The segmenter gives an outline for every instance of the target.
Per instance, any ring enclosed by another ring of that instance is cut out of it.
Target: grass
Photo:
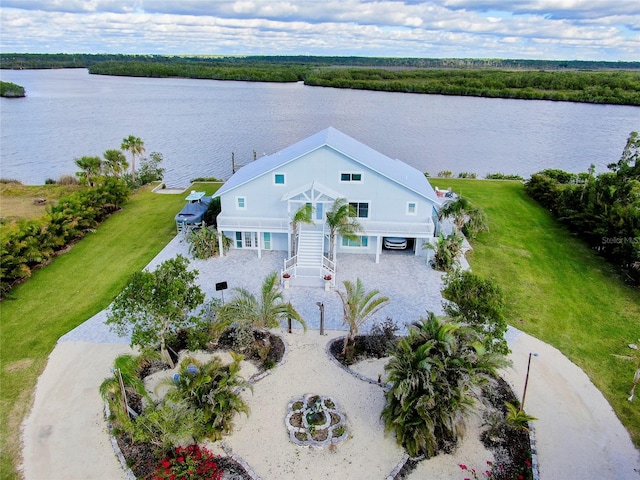
[[[125,206],[123,210],[113,215],[95,231],[76,244],[69,253],[59,256],[52,264],[38,271],[24,283],[11,291],[14,300],[6,300],[1,303],[0,338],[0,480],[17,478],[15,468],[20,458],[20,425],[32,404],[35,385],[58,338],[106,307],[122,289],[131,274],[144,268],[176,234],[174,216],[184,205],[184,194],[176,195],[153,194],[148,187],[138,191]],[[217,184],[194,185],[210,194],[217,188]]]
[[[74,185],[52,185],[30,186],[24,185],[17,183],[0,183],[0,218],[4,221],[12,221],[18,219],[30,219],[42,216],[46,213],[46,209],[48,205],[55,205],[60,198],[85,187]],[[47,204],[37,204],[34,199],[45,199]]]
[[[583,370],[608,400],[619,418],[628,430],[636,446],[640,447],[640,410],[636,404],[627,401],[636,365],[616,358],[612,354],[630,355],[628,344],[637,342],[640,337],[640,289],[625,285],[616,269],[592,252],[587,245],[558,223],[552,215],[527,196],[521,183],[509,181],[487,181],[431,179],[431,183],[441,188],[451,187],[481,207],[488,216],[490,232],[482,234],[472,243],[473,249],[469,258],[472,269],[481,276],[495,279],[506,293],[507,313],[510,324],[556,347]]]

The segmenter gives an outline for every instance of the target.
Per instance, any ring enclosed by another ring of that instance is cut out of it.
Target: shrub
[[[450,272],[459,264],[459,256],[462,251],[462,245],[464,240],[463,236],[455,232],[445,237],[442,233],[440,233],[435,247],[432,243],[425,243],[423,248],[435,250],[435,254],[433,260],[433,268],[440,271]]]
[[[198,177],[190,180],[191,183],[202,182],[221,182],[223,181],[215,177]]]
[[[444,178],[449,178],[453,175],[452,171],[448,170],[438,171],[437,177]]]
[[[485,175],[485,179],[502,180],[514,180],[523,181],[524,179],[522,176],[514,174],[492,173]]]
[[[186,447],[178,447],[169,455],[160,462],[156,471],[153,475],[153,480],[174,480],[178,479],[191,480],[220,480],[222,477],[222,472],[216,461],[216,457],[205,448],[197,445],[191,445]]]
[[[477,175],[475,173],[471,172],[462,172],[458,174],[458,178],[465,179],[476,179],[477,177]]]
[[[61,175],[57,182],[60,185],[76,185],[79,183],[77,177],[72,175]]]

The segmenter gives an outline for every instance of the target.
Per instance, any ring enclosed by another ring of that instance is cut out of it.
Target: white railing
[[[358,219],[364,230],[366,235],[381,235],[385,236],[389,235],[413,237],[416,236],[432,236],[434,232],[434,222],[430,219],[420,223],[396,222],[369,221],[362,219]]]
[[[217,217],[217,225],[218,231],[231,230],[256,230],[285,232],[285,233],[289,231],[289,223],[287,219],[277,218],[253,217],[235,217],[223,215],[222,214]]]

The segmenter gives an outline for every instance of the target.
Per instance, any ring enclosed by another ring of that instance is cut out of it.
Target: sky
[[[629,61],[640,61],[640,0],[630,0],[287,0],[0,0],[0,53],[102,53],[188,55],[312,55],[454,58],[488,58]]]

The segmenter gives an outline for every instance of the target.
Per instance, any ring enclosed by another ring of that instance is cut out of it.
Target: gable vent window
[[[274,176],[274,184],[277,185],[285,185],[285,174],[283,173],[276,173]]]
[[[362,174],[360,173],[341,173],[341,182],[361,182],[362,180]]]
[[[407,202],[406,214],[409,215],[416,215],[417,213],[417,204],[414,202]]]

